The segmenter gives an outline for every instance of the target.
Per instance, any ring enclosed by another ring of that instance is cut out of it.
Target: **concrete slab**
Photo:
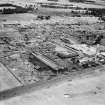
[[[17,86],[21,86],[21,85],[9,71],[0,63],[0,91],[4,91],[4,90],[13,88]]]

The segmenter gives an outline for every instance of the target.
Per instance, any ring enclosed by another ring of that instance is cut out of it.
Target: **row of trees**
[[[85,43],[89,45],[91,45],[100,44],[102,39],[104,39],[104,36],[102,35],[98,35],[92,34],[90,35],[84,35],[80,37],[81,43]]]
[[[91,15],[93,15],[97,17],[103,17],[101,16],[105,15],[105,9],[103,8],[88,8],[90,9],[87,9],[91,11]]]
[[[2,9],[0,11],[2,14],[6,14],[19,13],[25,13],[29,11],[33,11],[33,8],[31,7],[26,7],[28,8],[24,7],[24,8],[20,6],[10,4],[6,3],[8,4],[1,4],[0,7],[2,7]],[[5,9],[5,7],[6,7],[6,8]],[[8,7],[8,8],[7,9],[7,7]],[[12,7],[14,8],[11,8]]]
[[[31,8],[24,9],[26,8],[17,8],[13,9],[9,8],[8,9],[4,8],[5,9],[1,10],[2,14],[6,14],[19,13],[25,13],[29,11],[33,11],[32,10]]]
[[[86,2],[86,0],[69,0],[69,2]]]

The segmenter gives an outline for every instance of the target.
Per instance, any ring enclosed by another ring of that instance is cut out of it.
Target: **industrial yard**
[[[98,94],[96,88],[98,84],[102,84],[100,88],[104,89],[104,83],[105,79],[104,77],[105,73],[104,68],[105,70],[105,14],[104,10],[105,10],[104,6],[96,2],[96,4],[93,3],[84,3],[80,2],[83,5],[76,3],[76,4],[71,2],[62,4],[61,2],[47,2],[39,2],[32,5],[28,3],[24,6],[17,5],[13,3],[11,4],[1,4],[0,7],[0,53],[0,100],[5,102],[1,102],[0,105],[11,105],[22,97],[24,101],[17,103],[17,105],[23,105],[25,102],[27,100],[23,97],[29,97],[29,101],[33,100],[25,105],[34,105],[32,104],[35,97],[36,103],[34,104],[41,105],[57,105],[59,104],[64,105],[69,105],[69,103],[77,105],[78,101],[80,100],[80,103],[78,105],[84,105],[84,101],[82,104],[81,101],[82,99],[89,103],[88,105],[100,105],[101,102],[96,102],[96,98],[92,100],[92,103],[87,101],[87,97],[93,96]],[[99,94],[101,95],[102,99],[104,98],[104,94],[103,91],[99,90]],[[72,94],[68,92],[64,93],[68,88],[73,92]],[[43,102],[38,101],[40,96]],[[54,98],[58,92],[57,99]],[[35,95],[32,99],[31,93]],[[103,100],[102,101],[101,105],[105,105],[104,104]],[[38,93],[38,87],[41,90]],[[52,92],[55,88],[55,92],[53,94]],[[90,85],[90,91],[88,88]],[[30,93],[30,96],[26,95]],[[63,96],[62,98],[62,94],[66,94]],[[100,97],[99,95],[94,97]],[[76,86],[78,88],[76,91]],[[62,101],[60,104],[60,99]],[[81,85],[86,85],[86,87],[84,86]],[[46,98],[46,101],[43,99]],[[96,5],[98,5],[96,9]],[[68,102],[68,98],[70,99]]]

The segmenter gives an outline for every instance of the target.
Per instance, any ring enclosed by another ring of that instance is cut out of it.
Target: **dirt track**
[[[21,87],[21,91],[19,88],[17,90],[15,87],[14,91],[8,91],[1,94],[0,98],[1,102],[0,101],[0,105],[14,105],[14,101],[16,105],[24,105],[22,104],[29,105],[34,105],[32,104],[39,105],[75,105],[73,104],[77,105],[104,105],[104,95],[105,83],[104,85],[105,77],[105,72],[103,71],[99,72],[98,70],[93,73],[93,72],[86,73],[85,75],[83,74],[82,74],[75,78],[71,81],[70,77],[65,78],[62,82],[59,82],[60,79],[56,80],[58,81],[53,80],[48,83],[49,82],[39,85],[41,84],[35,84],[25,87]],[[25,94],[11,98],[10,97],[17,95],[21,94],[21,92],[25,93],[27,94]],[[4,95],[5,96],[5,95],[9,96],[10,99],[7,98],[9,97],[4,97],[4,98],[8,100],[3,100],[2,96]],[[42,90],[42,87],[46,87],[44,88]],[[86,103],[87,101],[87,104]]]

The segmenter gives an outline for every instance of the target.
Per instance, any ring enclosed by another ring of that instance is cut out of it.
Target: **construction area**
[[[11,6],[9,3],[7,9],[6,4],[1,5],[2,10],[0,16],[0,105],[14,105],[15,101],[17,104],[15,105],[33,105],[34,102],[37,105],[104,105],[105,102],[103,102],[105,95],[101,89],[105,89],[105,83],[102,81],[105,81],[104,74],[105,76],[105,14],[104,9],[105,9],[103,5],[99,5],[99,7],[95,8],[92,5],[97,5],[90,2],[82,3],[86,5],[92,4],[91,5],[88,9],[88,5],[85,9],[81,4],[76,5],[57,3],[57,1],[53,2],[49,0],[49,2],[40,2],[33,4],[26,3],[25,7],[21,7],[21,10],[19,4],[17,7],[15,1]],[[101,97],[102,100],[97,101],[93,98],[92,102],[88,101],[91,95],[96,97]],[[16,9],[12,8],[9,8],[15,4]],[[85,101],[82,102],[81,100],[87,100]],[[21,12],[20,14],[16,12]],[[79,100],[81,102],[78,104]]]

